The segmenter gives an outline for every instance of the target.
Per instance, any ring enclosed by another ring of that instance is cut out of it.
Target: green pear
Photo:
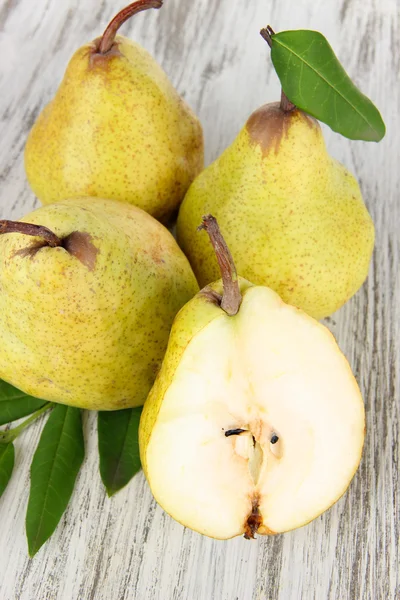
[[[210,537],[224,539],[243,534],[247,537],[284,532],[308,523],[332,505],[346,490],[359,464],[364,440],[365,415],[361,394],[350,368],[329,330],[299,309],[285,304],[273,290],[237,277],[232,260],[212,218],[207,216],[204,221],[216,247],[223,278],[200,291],[178,314],[173,325],[166,354],[154,386],[144,406],[139,429],[140,456],[144,470],[154,497],[171,516],[184,525]]]
[[[190,109],[178,94],[161,68],[141,46],[116,33],[120,25],[132,15],[147,8],[160,8],[163,0],[139,0],[120,12],[111,22],[101,37],[82,47],[72,57],[62,82],[54,98],[40,114],[29,135],[25,151],[25,167],[28,180],[34,192],[44,205],[77,196],[92,196],[115,199],[136,205],[160,220],[167,221],[178,207],[193,179],[203,167],[203,138],[201,125]]]
[[[82,408],[101,410],[115,410],[142,405],[152,385],[166,349],[170,328],[177,312],[199,289],[187,260],[166,228],[145,212],[131,205],[110,200],[82,198],[64,201],[36,210],[18,222],[0,221],[0,321],[0,378],[33,396]]]
[[[356,180],[341,164],[328,155],[319,123],[312,117],[295,108],[286,111],[284,104],[273,103],[262,107],[253,113],[231,146],[210,166],[200,174],[191,186],[180,209],[177,230],[178,242],[188,257],[201,286],[218,279],[218,265],[206,240],[200,240],[196,234],[196,226],[202,215],[212,211],[223,229],[241,275],[256,284],[269,286],[287,302],[300,308],[317,319],[328,316],[344,304],[361,286],[367,275],[374,243],[374,226],[364,203]]]

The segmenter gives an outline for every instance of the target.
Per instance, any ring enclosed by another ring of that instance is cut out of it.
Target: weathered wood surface
[[[241,538],[226,542],[209,540],[178,525],[155,504],[142,474],[113,499],[107,499],[99,478],[94,415],[86,419],[87,457],[69,508],[54,536],[33,560],[28,560],[24,524],[29,485],[29,464],[42,427],[38,422],[18,440],[15,474],[0,503],[0,600],[185,600],[383,600],[400,598],[398,550],[400,517],[398,500],[399,360],[400,288],[399,278],[400,115],[400,6],[397,0],[251,0],[166,0],[164,9],[140,15],[124,26],[124,32],[143,44],[163,66],[177,88],[199,115],[204,125],[207,163],[211,161],[231,142],[251,111],[266,101],[277,99],[280,90],[268,56],[268,50],[257,30],[269,23],[277,30],[292,28],[317,28],[327,36],[351,76],[378,105],[387,123],[388,133],[380,145],[348,141],[325,128],[328,150],[356,174],[377,229],[376,247],[368,281],[354,298],[328,322],[354,369],[365,398],[368,430],[362,465],[346,494],[331,510],[305,528],[283,535],[249,542]],[[100,34],[108,20],[125,3],[100,0],[0,0],[0,170],[1,176],[0,217],[18,218],[38,205],[26,182],[23,167],[23,148],[28,131],[42,106],[54,95],[70,56],[77,47]]]

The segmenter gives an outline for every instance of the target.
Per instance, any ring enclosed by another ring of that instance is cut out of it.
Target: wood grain
[[[195,0],[166,0],[164,9],[141,14],[124,26],[124,32],[145,46],[163,66],[179,91],[197,112],[204,126],[207,163],[214,159],[232,141],[251,111],[265,102],[278,99],[279,85],[258,30],[269,23],[276,29],[311,28],[325,33],[350,75],[381,110],[389,131],[380,145],[347,141],[324,127],[329,152],[355,173],[376,226],[376,247],[368,281],[356,296],[327,322],[352,365],[362,389],[367,411],[367,435],[362,464],[347,493],[332,509],[306,527],[284,535],[252,541],[237,539],[225,542],[211,540],[181,527],[156,506],[142,474],[112,499],[106,498],[98,473],[95,415],[85,415],[87,456],[71,503],[54,536],[32,561],[28,559],[24,525],[29,485],[29,465],[42,428],[39,422],[17,441],[15,474],[0,502],[0,599],[5,600],[326,600],[396,600],[400,599],[399,566],[399,380],[400,286],[399,270],[400,124],[400,12],[397,0],[269,0]],[[18,218],[38,205],[25,180],[22,152],[28,131],[45,103],[54,95],[73,50],[101,33],[112,14],[124,4],[97,0],[1,0],[0,5],[0,181],[0,218]]]

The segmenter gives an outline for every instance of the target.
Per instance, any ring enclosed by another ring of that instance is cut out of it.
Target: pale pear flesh
[[[14,233],[0,235],[0,377],[28,394],[47,400],[94,410],[115,410],[142,405],[152,385],[166,349],[170,329],[176,313],[199,289],[187,260],[166,228],[145,212],[133,206],[110,200],[79,198],[43,207],[26,216],[23,221],[47,227],[60,237],[63,246],[51,248],[40,238]]]
[[[220,278],[218,265],[208,239],[197,235],[196,228],[203,215],[210,213],[216,217],[236,263],[238,273],[255,284],[268,286],[278,293],[284,301],[300,308],[315,318],[320,319],[333,313],[355,294],[367,276],[374,243],[374,226],[363,200],[359,186],[352,174],[328,154],[320,126],[315,119],[296,109],[285,114],[276,102],[264,106],[253,113],[232,144],[208,167],[192,183],[181,206],[177,226],[177,240],[189,259],[201,287]]]
[[[225,539],[240,535],[280,533],[306,524],[331,506],[346,490],[359,464],[363,445],[365,422],[362,398],[349,366],[329,331],[299,310],[284,304],[274,291],[256,286],[244,288],[242,304],[237,315],[232,318],[215,306],[201,293],[180,312],[175,321],[163,366],[145,406],[140,427],[140,444],[142,463],[153,494],[161,506],[180,523],[210,537]],[[203,312],[198,327],[194,326],[196,315]],[[184,330],[189,332],[185,343]],[[239,434],[230,433],[243,429]]]

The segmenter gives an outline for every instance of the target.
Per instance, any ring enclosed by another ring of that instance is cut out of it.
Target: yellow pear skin
[[[374,244],[374,226],[364,203],[356,180],[341,164],[328,155],[318,121],[297,109],[285,112],[277,102],[262,107],[252,114],[232,145],[211,165],[198,176],[189,189],[180,210],[177,229],[178,242],[188,257],[201,287],[219,278],[219,269],[212,248],[205,236],[198,235],[196,229],[203,215],[211,213],[216,217],[234,257],[239,274],[256,284],[268,286],[278,293],[284,301],[300,308],[318,320],[335,312],[360,288],[367,275]]]
[[[63,201],[41,208],[26,216],[22,221],[47,227],[61,240],[61,246],[51,247],[40,237],[33,237],[20,233],[5,233],[0,236],[0,378],[33,396],[82,408],[101,410],[116,410],[143,404],[161,364],[173,319],[181,307],[198,292],[198,286],[187,260],[169,232],[151,216],[134,206],[110,200],[83,198]]]
[[[162,69],[141,46],[118,34],[110,51],[104,54],[98,53],[99,39],[81,47],[71,59],[62,82],[54,98],[40,114],[29,135],[25,151],[25,169],[31,188],[43,204],[53,203],[70,197],[93,196],[113,199],[136,205],[160,220],[167,221],[180,204],[191,182],[203,167],[203,135],[199,121],[175,90]]]

